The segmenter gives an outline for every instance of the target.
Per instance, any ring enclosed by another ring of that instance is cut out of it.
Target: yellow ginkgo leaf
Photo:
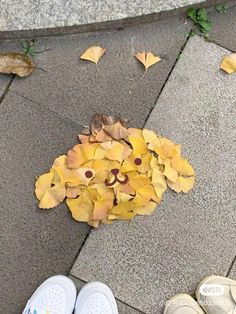
[[[64,184],[62,183],[52,184],[53,178],[54,178],[54,174],[51,170],[50,172],[42,175],[37,179],[35,186],[35,193],[37,198],[40,202],[39,203],[39,208],[46,209],[52,208],[56,206],[63,201],[66,195],[66,189]]]
[[[134,211],[134,213],[141,215],[150,215],[155,209],[157,205],[155,202],[150,202],[146,205],[141,207],[135,207],[133,211]]]
[[[234,53],[229,55],[225,57],[224,57],[221,63],[220,68],[226,72],[230,74],[236,72],[236,53]]]
[[[39,208],[46,209],[52,208],[56,206],[61,203],[64,199],[66,195],[66,189],[64,185],[65,184],[56,184],[56,185],[46,190],[44,194],[40,200],[39,204]]]
[[[47,190],[51,188],[51,186],[54,174],[52,173],[54,172],[50,172],[45,174],[44,174],[40,176],[37,180],[35,184],[35,193],[38,200],[40,200],[46,191]]]
[[[68,158],[67,163],[68,161],[68,167],[72,169],[76,169],[80,167],[82,164],[86,162],[94,159],[95,152],[99,145],[98,143],[82,143],[84,144],[79,144],[73,147],[73,149],[68,152]]]
[[[135,56],[144,66],[146,71],[150,66],[151,66],[159,62],[160,60],[161,62],[161,58],[158,56],[154,56],[151,52],[147,52],[143,51],[145,52],[140,52],[135,55]]]
[[[84,194],[86,193],[82,193],[81,196],[75,199],[66,198],[66,202],[72,214],[72,216],[75,220],[83,222],[86,222],[91,220],[91,218],[93,210],[93,205],[91,200]]]
[[[143,138],[141,137],[131,136],[130,135],[128,139],[131,144],[133,149],[133,153],[138,155],[145,154],[148,150],[147,145]]]
[[[190,191],[193,187],[195,181],[195,177],[194,176],[190,177],[186,177],[186,178],[182,176],[179,176],[178,180],[174,183],[168,180],[167,181],[168,186],[173,190],[178,193],[182,192],[186,193]]]
[[[171,167],[171,163],[170,159],[166,159],[164,163],[165,169],[164,168],[164,173],[163,173],[169,181],[174,182],[176,182],[178,178],[178,174],[176,170]]]
[[[143,129],[142,134],[144,139],[146,143],[150,143],[157,140],[158,136],[157,135],[154,131],[146,129]]]
[[[114,142],[111,147],[106,153],[105,157],[110,160],[115,160],[121,163],[124,160],[132,153],[132,151],[129,147],[122,144],[118,142]]]
[[[103,55],[105,53],[106,49],[98,46],[93,46],[89,48],[80,56],[80,60],[81,59],[93,62],[93,63],[97,64],[100,59]]]
[[[174,156],[171,160],[171,164],[172,168],[174,168],[180,175],[185,176],[190,176],[194,175],[194,171],[193,167],[189,164],[188,160],[182,158],[178,156]]]

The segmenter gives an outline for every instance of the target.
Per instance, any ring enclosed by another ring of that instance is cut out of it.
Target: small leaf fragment
[[[224,57],[221,63],[220,68],[229,74],[236,72],[236,53],[234,53],[229,55],[225,57]]]
[[[146,70],[153,65],[161,61],[161,58],[158,56],[153,55],[151,52],[147,52],[143,51],[136,54],[135,57],[144,65],[145,69]]]
[[[23,77],[27,76],[32,73],[32,72],[35,67],[33,63],[29,57],[23,54],[17,53],[7,53],[5,54],[0,54],[0,73],[9,74],[16,74],[21,77]]]
[[[80,60],[81,59],[93,62],[93,63],[97,64],[100,59],[103,55],[105,53],[106,49],[99,46],[93,46],[89,48],[80,56]]]

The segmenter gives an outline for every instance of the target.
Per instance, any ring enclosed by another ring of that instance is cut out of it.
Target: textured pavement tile
[[[73,35],[54,38],[44,38],[39,39],[35,50],[52,49],[44,53],[39,54],[36,59],[37,66],[46,69],[46,73],[39,70],[34,71],[32,75],[24,80],[18,79],[14,81],[11,89],[76,122],[80,124],[88,124],[91,116],[97,112],[104,112],[108,114],[119,114],[131,120],[131,124],[141,126],[155,102],[158,94],[171,69],[184,42],[189,29],[190,25],[180,27],[184,22],[175,18],[164,21],[150,24],[133,26],[119,31]],[[135,87],[131,88],[142,76],[144,69],[132,55],[140,51],[148,50],[162,57],[162,61],[148,70],[145,78]],[[96,66],[90,62],[80,60],[79,55],[92,45],[100,45],[108,49],[106,53],[99,62],[98,67],[102,75],[96,71]]]
[[[193,293],[199,281],[204,277],[211,274],[226,275],[235,254],[235,240],[236,226],[235,222],[236,182],[236,141],[235,115],[236,105],[236,77],[227,75],[218,69],[219,61],[227,51],[214,44],[206,42],[198,37],[194,37],[187,44],[160,97],[147,123],[146,127],[154,130],[182,144],[185,156],[189,157],[196,170],[197,181],[194,190],[185,195],[168,191],[159,207],[153,215],[145,217],[139,217],[130,223],[122,222],[115,223],[111,226],[103,226],[97,230],[93,230],[72,269],[71,275],[86,281],[97,279],[105,282],[110,285],[118,299],[134,307],[147,313],[162,313],[163,303],[169,298],[177,293]]]
[[[141,312],[133,308],[122,302],[118,300],[116,300],[118,308],[118,310],[119,314],[144,314],[144,312]],[[74,282],[76,286],[77,290],[78,293],[83,286],[84,286],[85,282],[82,282],[84,281],[78,279],[73,276],[69,276]]]
[[[209,14],[209,17],[213,24],[212,30],[211,30],[209,39],[214,41],[220,45],[232,51],[236,52],[236,37],[235,33],[236,25],[236,6],[232,7],[230,7],[225,13],[221,14],[214,12]]]
[[[75,257],[89,229],[87,225],[74,222],[64,203],[51,211],[38,209],[34,193],[35,175],[39,175],[48,170],[56,157],[66,152],[71,146],[77,142],[76,135],[81,129],[78,125],[55,115],[35,104],[10,92],[0,106],[0,158],[1,162],[0,173],[0,246],[1,250],[0,259],[0,293],[1,297],[0,308],[0,313],[17,314],[21,312],[27,300],[41,281],[54,274],[65,273],[69,271]]]

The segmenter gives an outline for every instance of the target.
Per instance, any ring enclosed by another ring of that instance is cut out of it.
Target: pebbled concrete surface
[[[173,18],[164,21],[130,27],[111,32],[83,34],[51,38],[43,38],[38,40],[35,50],[43,50],[47,48],[52,49],[38,55],[35,61],[38,67],[45,69],[46,73],[36,69],[32,75],[24,79],[16,79],[12,85],[11,90],[39,103],[45,107],[80,124],[88,124],[92,115],[96,112],[103,112],[109,114],[118,114],[130,119],[131,125],[141,127],[149,113],[150,109],[154,106],[157,97],[174,63],[190,29],[190,25],[182,25],[185,21]],[[132,88],[142,75],[144,70],[143,66],[134,58],[134,54],[144,50],[150,51],[161,56],[162,61],[150,68],[141,82]],[[78,59],[87,48],[94,45],[100,45],[108,50],[99,62],[98,67],[101,74],[97,72],[95,64]]]
[[[146,314],[143,312],[141,312],[133,308],[122,302],[118,300],[116,300],[119,314]],[[75,284],[77,289],[77,294],[85,284],[86,283],[79,279],[72,276],[70,274],[69,278],[73,280]]]
[[[236,6],[228,8],[228,10],[224,13],[220,14],[216,12],[209,13],[209,17],[213,24],[212,30],[211,30],[210,34],[209,39],[212,40],[218,44],[234,52],[236,52],[236,38],[235,34],[236,22]]]
[[[34,191],[35,177],[48,170],[54,160],[57,156],[67,152],[69,148],[77,142],[76,136],[81,127],[48,111],[34,103],[27,100],[13,93],[9,93],[0,106],[0,158],[1,162],[0,173],[0,246],[1,250],[0,259],[0,293],[1,297],[0,308],[0,313],[15,314],[21,313],[28,299],[43,280],[53,274],[68,273],[80,246],[89,230],[88,226],[73,221],[69,212],[64,204],[54,209],[48,210],[42,210],[38,209]]]
[[[1,0],[0,25],[5,25],[4,30],[10,31],[15,30],[36,29],[58,27],[80,25],[110,21],[139,16],[146,14],[162,12],[177,8],[183,7],[189,5],[203,2],[205,0],[158,0],[154,1],[148,0],[145,1],[135,0],[129,3],[124,0],[115,1],[103,0],[86,0],[72,0],[68,1],[64,0],[56,0],[50,1],[46,0],[33,2],[28,0],[21,1],[17,0],[10,6],[7,0]]]
[[[197,180],[194,190],[186,195],[176,194],[170,191],[165,196],[163,201],[154,214],[148,217],[140,217],[130,223],[118,222],[111,226],[103,226],[97,230],[93,230],[85,244],[70,274],[85,281],[97,279],[105,282],[111,286],[117,298],[144,312],[156,314],[162,313],[164,302],[177,293],[193,293],[199,281],[204,277],[211,274],[226,275],[235,254],[236,216],[235,212],[236,162],[235,156],[236,146],[235,140],[236,136],[235,119],[236,109],[236,76],[223,73],[219,68],[220,60],[228,51],[214,44],[207,42],[196,36],[188,42],[161,95],[145,127],[150,128],[166,136],[183,145],[183,151],[186,157],[190,158],[196,170]]]

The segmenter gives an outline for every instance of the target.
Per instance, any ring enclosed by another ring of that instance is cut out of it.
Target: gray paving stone
[[[66,152],[77,141],[76,136],[81,129],[79,126],[48,111],[32,102],[10,92],[0,106],[0,158],[1,162],[0,173],[0,206],[1,210],[0,229],[0,246],[1,250],[0,259],[0,293],[1,297],[0,308],[0,313],[16,314],[21,313],[27,300],[40,282],[53,274],[68,273],[75,257],[89,229],[86,225],[73,221],[69,212],[64,204],[54,209],[45,211],[38,209],[34,193],[35,175],[39,175],[48,170],[55,157]]]
[[[164,82],[167,77],[186,38],[190,25],[185,25],[179,28],[184,22],[175,18],[170,20],[144,25],[134,26],[120,31],[84,34],[53,38],[45,38],[39,39],[36,50],[42,50],[49,47],[51,50],[38,55],[36,61],[38,66],[45,69],[47,73],[37,70],[28,78],[15,80],[10,89],[39,103],[46,107],[81,124],[88,124],[91,116],[96,112],[104,112],[110,114],[119,114],[130,119],[133,125],[142,126],[150,110],[153,106]],[[161,56],[163,61],[150,68],[146,76],[139,84],[131,88],[143,74],[143,66],[132,56],[140,50],[149,50]],[[107,48],[107,52],[100,61],[98,66],[102,75],[97,72],[94,64],[78,59],[83,51],[93,45],[100,45]]]
[[[143,312],[141,312],[133,308],[122,302],[118,300],[116,300],[119,314],[146,314]],[[84,286],[85,282],[76,278],[73,276],[69,276],[74,282],[77,288],[77,292]]]
[[[176,194],[170,191],[165,195],[164,199],[154,214],[148,217],[139,217],[130,223],[122,222],[115,223],[111,226],[103,226],[97,230],[93,230],[72,269],[72,275],[86,281],[97,279],[105,282],[110,285],[118,299],[134,307],[147,313],[162,313],[163,305],[166,300],[177,293],[193,293],[199,281],[204,277],[211,274],[226,275],[235,254],[235,240],[236,226],[235,222],[236,182],[236,161],[235,156],[236,144],[235,140],[236,136],[235,119],[236,77],[227,75],[219,70],[219,63],[226,50],[214,44],[206,42],[198,37],[194,37],[187,44],[160,97],[147,123],[146,127],[154,130],[182,144],[185,156],[189,157],[196,170],[197,181],[194,190],[185,195]]]
[[[1,0],[0,25],[1,30],[1,25],[5,25],[4,30],[16,30],[35,29],[70,26],[79,25],[111,21],[139,16],[144,14],[148,14],[166,11],[177,8],[183,7],[189,5],[203,2],[205,0],[159,0],[153,1],[149,0],[145,1],[135,0],[127,4],[127,1],[123,0],[115,1],[105,0],[86,0],[70,0],[70,2],[64,0],[44,1],[42,5],[41,1],[28,2],[27,0],[22,1],[16,0],[10,7],[7,0]]]
[[[236,6],[232,7],[230,7],[225,13],[221,14],[220,14],[216,12],[212,12],[209,16],[210,20],[212,21],[213,25],[212,29],[210,33],[210,40],[214,40],[215,42],[232,51],[236,52],[236,38],[235,34],[236,24]]]

